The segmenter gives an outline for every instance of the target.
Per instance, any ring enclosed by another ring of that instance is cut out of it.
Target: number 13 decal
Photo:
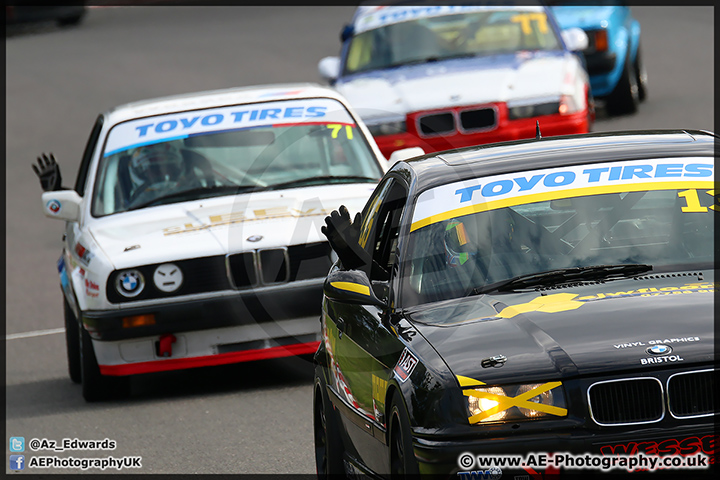
[[[720,199],[715,194],[715,190],[706,190],[705,193],[714,197],[715,203],[707,207],[701,205],[697,189],[686,190],[678,192],[678,197],[684,198],[687,205],[681,208],[682,212],[687,213],[698,213],[707,212],[709,208],[715,211],[720,211]]]

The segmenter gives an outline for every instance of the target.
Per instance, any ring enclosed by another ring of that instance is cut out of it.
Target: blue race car
[[[645,100],[647,93],[647,75],[642,62],[640,42],[640,24],[632,15],[629,7],[621,1],[613,0],[594,1],[592,5],[583,5],[576,1],[559,1],[549,2],[558,23],[563,30],[573,27],[582,28],[588,35],[589,45],[583,52],[585,57],[593,96],[605,101],[607,111],[611,115],[631,114],[636,112],[641,101]]]

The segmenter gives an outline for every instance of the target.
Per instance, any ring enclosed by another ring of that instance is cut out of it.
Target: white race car
[[[85,400],[94,401],[127,392],[131,375],[313,353],[318,347],[322,283],[333,261],[333,252],[320,230],[326,215],[343,203],[351,212],[360,210],[388,166],[364,124],[340,95],[328,88],[310,84],[290,84],[211,91],[139,102],[117,107],[99,116],[86,147],[74,189],[43,185],[42,203],[46,216],[67,221],[63,250],[57,265],[65,301],[65,324],[70,378],[81,383]],[[54,158],[43,156],[36,171],[40,176],[58,168]]]

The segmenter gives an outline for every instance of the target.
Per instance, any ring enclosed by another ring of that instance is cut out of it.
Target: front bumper
[[[711,467],[707,469],[671,469],[656,467],[654,473],[665,471],[680,476],[689,475],[693,478],[708,475],[715,469],[714,462],[719,437],[710,418],[704,423],[663,428],[640,428],[619,433],[599,433],[586,430],[525,435],[517,435],[511,432],[504,436],[480,440],[442,440],[426,438],[414,438],[412,442],[421,473],[443,478],[465,478],[463,472],[483,471],[489,469],[491,465],[480,462],[492,460],[492,465],[498,467],[500,457],[522,459],[521,465],[511,465],[509,459],[505,465],[500,467],[504,478],[513,478],[512,474],[528,476],[533,479],[538,474],[559,473],[555,466],[542,461],[552,454],[563,458],[559,472],[561,477],[566,474],[578,479],[583,474],[602,473],[607,470],[612,458],[626,455],[667,456],[676,457],[666,462],[676,462],[678,457],[686,457],[698,454],[706,455]],[[460,465],[460,458],[468,454],[476,460],[472,465]],[[611,473],[629,473],[617,463]],[[578,462],[590,465],[577,468]],[[576,469],[568,467],[574,461]],[[603,467],[594,468],[592,462]],[[633,470],[643,469],[640,465]]]
[[[577,113],[565,115],[558,114],[512,120],[508,119],[506,114],[500,113],[497,125],[491,130],[475,132],[456,132],[446,135],[427,137],[420,137],[412,128],[407,132],[398,134],[374,137],[384,157],[388,158],[392,152],[401,149],[415,147],[421,147],[427,153],[483,144],[524,139],[535,138],[536,134],[536,120],[540,125],[542,137],[583,133],[588,133],[589,129],[588,113],[587,108]]]
[[[110,311],[82,311],[82,324],[91,336],[96,357],[102,374],[118,376],[200,367],[314,353],[319,345],[319,320],[322,295],[322,279],[240,292],[230,291],[169,302],[144,302],[144,305]],[[154,323],[131,327],[133,317],[153,315]]]
[[[146,301],[139,305],[112,310],[92,311],[82,311],[82,323],[93,339],[104,341],[122,340],[175,332],[202,330],[252,324],[273,322],[311,316],[318,319],[321,311],[323,278],[240,291],[230,290],[200,295],[194,295],[190,298],[178,299],[172,298],[161,301]],[[154,315],[154,324],[132,327],[128,327],[125,320],[139,315]]]

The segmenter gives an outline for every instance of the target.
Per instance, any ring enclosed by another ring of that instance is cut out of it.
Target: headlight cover
[[[563,417],[567,415],[567,411],[564,394],[561,382],[557,381],[540,384],[523,384],[499,386],[480,386],[470,389],[464,389],[462,394],[466,397],[468,413],[469,424],[519,421],[545,418],[549,416]]]
[[[380,136],[397,134],[407,132],[406,122],[403,118],[403,120],[387,121],[370,125],[366,124],[370,132],[374,136]]]
[[[138,295],[143,291],[145,284],[145,280],[143,275],[139,270],[134,269],[122,271],[116,278],[115,283],[116,290],[123,296],[130,298]]]
[[[524,118],[528,118],[540,116],[558,114],[560,107],[560,103],[557,99],[553,101],[533,104],[519,105],[508,105],[508,116],[510,120],[514,120]]]

